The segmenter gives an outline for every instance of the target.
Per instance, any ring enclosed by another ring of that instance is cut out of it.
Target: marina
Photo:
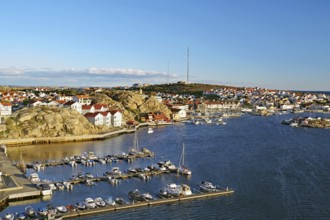
[[[221,218],[242,219],[327,219],[330,214],[326,206],[330,205],[326,197],[330,195],[326,187],[329,183],[327,174],[329,167],[327,162],[330,154],[327,144],[329,138],[327,129],[294,129],[289,126],[283,126],[280,122],[293,116],[289,115],[276,115],[265,118],[246,115],[239,118],[227,119],[227,126],[208,125],[204,126],[196,126],[184,123],[161,127],[154,127],[152,136],[147,133],[148,128],[141,128],[138,135],[141,148],[146,147],[156,155],[154,157],[136,159],[131,162],[123,160],[117,162],[107,163],[96,162],[94,166],[77,165],[49,166],[38,171],[28,167],[26,176],[35,171],[41,180],[47,179],[53,182],[69,181],[72,176],[77,176],[79,172],[87,177],[88,173],[97,178],[117,167],[122,175],[160,163],[164,163],[169,160],[178,167],[182,153],[182,147],[185,142],[184,165],[192,171],[192,175],[181,175],[175,172],[167,172],[157,175],[152,175],[147,181],[138,176],[118,180],[119,184],[112,184],[108,181],[95,181],[93,185],[82,184],[73,184],[72,190],[54,190],[52,195],[39,197],[34,200],[27,200],[23,203],[12,202],[0,213],[2,217],[7,213],[18,213],[24,211],[25,207],[30,206],[37,210],[50,205],[57,207],[64,206],[69,210],[62,214],[62,218],[81,219],[112,219],[179,219],[193,219],[202,216],[211,219]],[[26,164],[51,160],[57,161],[72,155],[81,155],[85,152],[94,152],[94,155],[118,155],[130,150],[136,134],[130,133],[102,141],[59,144],[35,145],[18,148],[10,148],[8,156],[15,164],[23,158]],[[188,185],[193,195],[177,197],[157,194],[170,182],[179,186]],[[107,205],[93,209],[72,211],[72,207],[88,198],[96,200],[100,196]],[[131,201],[127,193],[136,189],[143,193],[149,192],[154,199],[146,202]],[[213,186],[224,191],[236,191],[225,196],[212,196]],[[116,198],[122,205],[112,205]],[[321,204],[316,208],[313,204],[317,201]],[[306,117],[302,114],[297,116]],[[319,196],[321,191],[323,196]]]

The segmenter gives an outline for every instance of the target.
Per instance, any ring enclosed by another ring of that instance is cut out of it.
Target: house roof
[[[66,106],[70,106],[76,103],[73,101],[67,101],[69,102],[65,102],[64,105]]]
[[[80,99],[86,98],[90,98],[90,96],[88,95],[76,95],[77,98]]]
[[[83,105],[82,108],[84,110],[89,110],[94,106],[90,105]]]
[[[101,109],[103,106],[103,108],[107,108],[107,105],[105,104],[94,104],[94,108],[97,109]]]
[[[12,103],[10,102],[0,102],[3,106],[12,106]]]
[[[98,112],[94,112],[96,113],[87,113],[83,116],[90,118],[94,118],[99,114],[101,113]]]
[[[107,115],[112,113],[109,112],[98,112],[104,116],[108,116]]]

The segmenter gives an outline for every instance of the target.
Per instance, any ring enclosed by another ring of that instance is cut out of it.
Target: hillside
[[[93,134],[101,131],[106,128],[99,128],[91,124],[85,117],[80,114],[75,110],[71,109],[51,107],[39,106],[37,107],[29,108],[25,108],[14,113],[11,117],[6,120],[6,124],[7,130],[4,135],[4,138],[12,138],[45,137],[56,137],[63,136],[78,135]]]
[[[203,91],[208,90],[215,89],[219,89],[224,87],[229,88],[231,88],[227,86],[217,85],[203,84],[199,84],[195,83],[187,84],[174,83],[172,84],[168,84],[152,85],[145,87],[143,87],[143,91],[146,92],[157,92],[173,94],[192,94],[198,97],[202,96]]]
[[[108,105],[110,109],[121,109],[123,113],[126,120],[131,120],[136,119],[138,115],[142,113],[155,112],[160,112],[164,113],[168,117],[170,117],[171,111],[163,104],[156,100],[154,96],[151,96],[145,99],[142,95],[132,91],[114,90],[108,90],[101,94],[97,94],[91,97],[97,103],[103,103]]]

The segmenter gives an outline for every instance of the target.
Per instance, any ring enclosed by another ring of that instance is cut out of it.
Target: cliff
[[[77,135],[94,134],[106,129],[104,128],[97,127],[93,125],[83,116],[76,111],[77,110],[63,108],[40,106],[37,107],[25,108],[21,110],[14,113],[11,117],[6,120],[6,131],[4,134],[4,138],[12,138],[45,137],[55,137]]]

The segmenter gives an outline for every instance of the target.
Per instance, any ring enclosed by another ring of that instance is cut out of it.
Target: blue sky
[[[186,81],[186,62],[187,46],[190,50],[190,82],[199,83],[207,83],[236,86],[255,86],[276,89],[315,90],[330,90],[330,0],[226,0],[112,0],[55,0],[11,1],[0,0],[0,85],[91,86],[102,86],[107,87],[137,83],[161,83]]]

